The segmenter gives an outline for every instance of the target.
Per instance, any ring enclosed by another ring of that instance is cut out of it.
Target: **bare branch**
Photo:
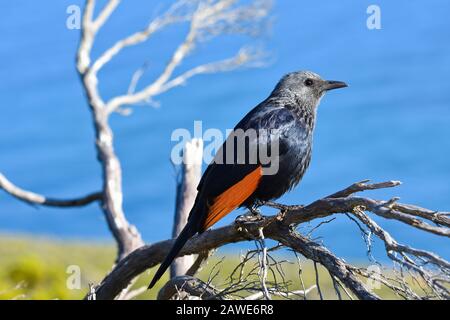
[[[347,188],[343,190],[328,196],[327,198],[342,198],[350,196],[355,193],[363,191],[372,190],[395,187],[401,185],[401,181],[390,181],[372,184],[368,184],[369,180],[364,180],[353,184]]]
[[[190,20],[190,28],[183,41],[174,52],[160,75],[150,84],[140,91],[112,98],[107,104],[108,113],[118,110],[121,106],[135,104],[148,100],[168,90],[185,83],[191,77],[200,74],[230,71],[257,59],[251,55],[252,51],[241,49],[235,57],[195,67],[172,79],[175,70],[193,49],[198,42],[208,40],[220,34],[229,33],[254,33],[262,28],[260,24],[268,15],[270,8],[270,1],[253,1],[249,6],[233,6],[238,1],[232,0],[218,0],[214,1],[197,1],[197,5],[192,13],[174,17],[172,8],[166,14],[150,23],[147,29],[118,42],[101,56],[92,67],[94,74],[107,62],[124,47],[144,41],[154,32],[169,23]],[[186,1],[179,4],[178,8],[187,5],[192,7],[192,1]]]
[[[204,251],[199,253],[196,259],[189,269],[188,269],[185,274],[193,277],[204,267],[202,266],[206,264],[207,259],[213,254],[214,250],[210,250],[212,251]]]
[[[95,4],[95,0],[87,0],[83,15],[82,22],[82,32],[80,45],[77,56],[77,68],[80,74],[84,74],[89,66],[90,64],[90,54],[92,47],[95,35],[95,31],[92,24],[94,10]]]
[[[200,252],[197,256],[197,257],[192,265],[186,273],[187,276],[195,276],[203,267],[208,259],[212,254],[215,251],[213,250],[209,251]]]
[[[118,41],[111,47],[104,52],[92,65],[92,72],[96,74],[100,69],[125,48],[128,47],[133,46],[146,41],[156,32],[171,24],[189,21],[191,15],[187,13],[183,13],[179,12],[183,7],[188,5],[192,6],[191,1],[179,0],[168,9],[162,16],[158,17],[149,23],[145,29]]]
[[[92,23],[92,27],[95,31],[96,32],[99,30],[114,11],[120,2],[120,0],[109,0],[98,16]]]
[[[120,260],[135,249],[143,244],[141,237],[135,226],[131,225],[127,220],[123,211],[122,202],[123,202],[121,165],[119,160],[115,153],[113,145],[113,134],[108,122],[108,115],[104,109],[104,102],[98,90],[98,81],[96,73],[90,69],[90,57],[96,34],[101,26],[105,23],[107,19],[117,6],[118,2],[113,0],[109,1],[100,14],[96,21],[93,20],[93,13],[95,1],[88,0],[84,11],[82,25],[82,35],[77,55],[77,66],[88,101],[92,113],[96,138],[95,140],[98,158],[102,166],[103,180],[102,196],[103,202],[102,208],[109,228],[117,243],[118,247],[118,251],[117,260]]]
[[[319,274],[316,261],[314,261],[313,266],[314,264],[315,277],[316,285],[319,295],[320,299],[323,300],[323,295],[320,286]]]
[[[242,222],[224,227],[208,231],[189,240],[181,251],[180,256],[197,253],[219,247],[226,244],[258,238],[260,228],[264,228],[264,237],[273,239],[305,256],[306,258],[321,264],[338,280],[337,285],[341,283],[360,299],[378,299],[378,297],[369,291],[362,283],[358,276],[367,274],[343,261],[323,246],[293,231],[292,227],[301,223],[339,213],[349,213],[355,215],[355,209],[365,204],[365,209],[375,213],[379,210],[392,210],[385,206],[388,202],[366,198],[354,197],[347,197],[343,198],[324,198],[316,201],[305,207],[297,206],[284,206],[284,217],[281,221],[279,215],[269,216],[259,221]],[[171,247],[173,240],[167,240],[140,248],[131,254],[116,266],[114,270],[104,279],[97,289],[98,299],[112,299],[133,277],[154,266],[161,262]],[[407,247],[399,244],[393,245],[391,241],[391,251],[398,249],[397,253],[412,254],[433,264],[438,266],[445,271],[448,267],[448,262],[433,253]],[[439,288],[439,296],[445,296],[445,291],[440,284],[445,278],[434,278],[427,272],[428,280],[435,283],[435,288]],[[387,237],[387,233],[383,233],[372,226],[371,231],[375,234]],[[406,291],[395,285],[390,286],[401,293]],[[376,184],[380,186],[388,186],[389,184]],[[383,281],[389,284],[388,279]],[[392,220],[397,218],[393,215]]]
[[[407,214],[419,217],[432,221],[437,224],[447,227],[450,227],[450,220],[448,212],[444,212],[434,211],[416,206],[397,203],[393,203],[392,208],[394,209]]]
[[[271,297],[269,291],[267,287],[268,261],[267,254],[267,248],[265,243],[265,239],[263,231],[263,228],[259,228],[259,239],[255,242],[259,243],[260,248],[259,249],[259,265],[260,267],[259,276],[261,283],[261,289],[263,293],[265,300],[271,300]]]
[[[102,192],[95,192],[79,198],[69,199],[59,199],[49,198],[20,188],[16,186],[11,182],[2,174],[0,172],[0,189],[2,189],[6,192],[18,199],[34,205],[39,205],[55,207],[75,207],[84,206],[97,201],[102,202]]]
[[[200,139],[192,139],[191,141],[187,142],[183,150],[183,163],[181,164],[179,180],[177,184],[176,203],[172,235],[175,239],[180,234],[187,223],[190,211],[194,204],[197,193],[197,186],[200,181],[201,175],[202,158],[203,152],[203,141]],[[174,260],[170,269],[171,277],[185,275],[192,265],[194,260],[194,256],[186,256]]]
[[[304,296],[305,297],[312,291],[316,288],[316,285],[312,285],[312,286],[305,290],[296,290],[285,293],[286,292],[281,292],[270,290],[270,293],[273,295],[285,298],[292,297]],[[257,292],[249,296],[245,297],[245,300],[259,300],[263,298],[265,293],[261,292]]]
[[[361,208],[355,208],[354,213],[353,214],[362,222],[376,235],[384,242],[387,254],[391,259],[403,266],[416,272],[426,281],[430,288],[434,290],[439,297],[442,296],[447,299],[450,297],[448,289],[441,285],[441,281],[450,285],[450,263],[445,260],[434,253],[423,250],[416,249],[406,245],[400,244],[386,231],[381,228],[376,222],[371,219],[363,212]],[[433,264],[439,268],[439,271],[443,274],[437,276],[426,270],[422,266],[427,264]],[[414,256],[420,259],[420,262],[417,262],[408,255]],[[435,280],[439,278],[439,282]],[[398,256],[393,253],[398,253]]]
[[[280,232],[273,235],[274,239],[291,248],[300,253],[307,258],[319,263],[327,269],[331,274],[337,278],[355,294],[360,299],[376,300],[380,298],[369,291],[352,271],[352,267],[347,264],[341,259],[338,258],[327,249],[315,242],[306,238],[295,232],[291,231],[289,232]]]
[[[203,299],[207,300],[211,299],[216,300],[223,300],[224,298],[218,296],[218,290],[211,286],[211,285],[204,282],[199,279],[189,276],[177,276],[168,281],[161,289],[158,294],[158,300],[166,300],[173,299],[182,300]]]
[[[131,290],[125,293],[121,298],[121,300],[131,300],[146,292],[147,290],[147,286],[143,286],[136,289],[132,290]]]
[[[350,207],[354,208],[360,206],[365,208],[375,214],[384,218],[397,220],[416,228],[439,235],[448,237],[450,234],[450,228],[435,226],[428,224],[421,220],[416,218],[409,213],[401,212],[403,206],[397,206],[398,210],[394,210],[395,203],[391,203],[390,201],[380,201],[367,198],[357,197],[333,198],[328,197],[319,200],[305,207],[285,207],[290,210],[290,215],[286,217],[287,223],[292,223],[297,224],[302,222],[306,222],[319,217],[325,217],[333,213],[342,213],[349,212]]]
[[[234,57],[220,61],[202,65],[198,66],[187,71],[167,82],[159,88],[156,94],[160,94],[165,92],[173,88],[178,86],[183,85],[191,78],[197,75],[204,74],[208,74],[231,71],[239,68],[242,66],[247,65],[247,66],[253,63],[257,64],[260,60],[262,53],[253,52],[253,51],[247,48],[242,48]]]

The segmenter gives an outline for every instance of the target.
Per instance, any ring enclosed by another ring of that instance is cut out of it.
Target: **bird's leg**
[[[259,209],[259,205],[255,203],[255,204],[250,207],[249,206],[249,211],[250,211],[254,218],[258,218],[260,219],[262,218],[261,211]]]
[[[250,214],[244,214],[237,216],[236,220],[235,218],[235,223],[241,224],[244,223],[254,222],[259,221],[263,219],[263,217],[259,211],[258,209],[252,209],[248,208],[250,209]]]
[[[252,205],[248,207],[248,209],[251,214],[246,214],[240,215],[236,218],[235,222],[238,223],[253,222],[263,220],[263,217],[259,209],[260,205],[261,207],[261,202],[259,201],[255,201]]]

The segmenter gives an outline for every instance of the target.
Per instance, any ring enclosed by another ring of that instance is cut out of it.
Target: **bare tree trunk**
[[[79,73],[88,101],[89,106],[92,114],[95,132],[95,141],[98,159],[102,167],[103,183],[103,197],[102,208],[109,228],[117,243],[118,251],[116,262],[118,262],[134,250],[144,244],[139,233],[136,228],[128,222],[124,214],[122,206],[123,199],[122,188],[122,174],[120,162],[115,153],[113,145],[113,133],[108,122],[110,114],[98,90],[98,80],[96,72],[90,65],[90,53],[95,35],[100,25],[96,26],[92,19],[93,2],[88,2],[83,18],[83,31],[77,57],[77,66]]]
[[[203,148],[203,142],[199,139],[194,139],[187,143],[183,151],[183,161],[181,168],[179,180],[177,185],[176,204],[172,236],[175,238],[180,234],[186,224],[197,194],[197,186],[200,180],[201,175]],[[171,278],[179,276],[185,275],[194,262],[194,255],[188,255],[177,259],[172,263],[170,271]]]

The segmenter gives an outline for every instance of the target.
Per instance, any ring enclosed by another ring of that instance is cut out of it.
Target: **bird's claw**
[[[284,209],[280,209],[280,210],[276,216],[276,219],[279,221],[283,221],[285,217],[288,210]]]
[[[238,224],[242,224],[260,221],[264,219],[260,212],[256,210],[257,211],[251,211],[250,210],[251,214],[246,214],[240,215],[235,219],[235,223]]]
[[[253,213],[240,215],[235,219],[236,228],[237,230],[246,234],[249,240],[255,240],[255,236],[246,228],[251,224],[257,222],[263,221],[265,219],[264,218],[259,212],[256,214],[252,212]]]
[[[253,207],[249,209],[250,212],[252,216],[254,216],[256,218],[262,218],[262,215],[260,210],[256,207]]]

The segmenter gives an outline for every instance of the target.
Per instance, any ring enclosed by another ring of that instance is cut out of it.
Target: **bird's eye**
[[[313,80],[311,79],[306,79],[304,82],[305,85],[307,86],[311,86],[313,84]]]

